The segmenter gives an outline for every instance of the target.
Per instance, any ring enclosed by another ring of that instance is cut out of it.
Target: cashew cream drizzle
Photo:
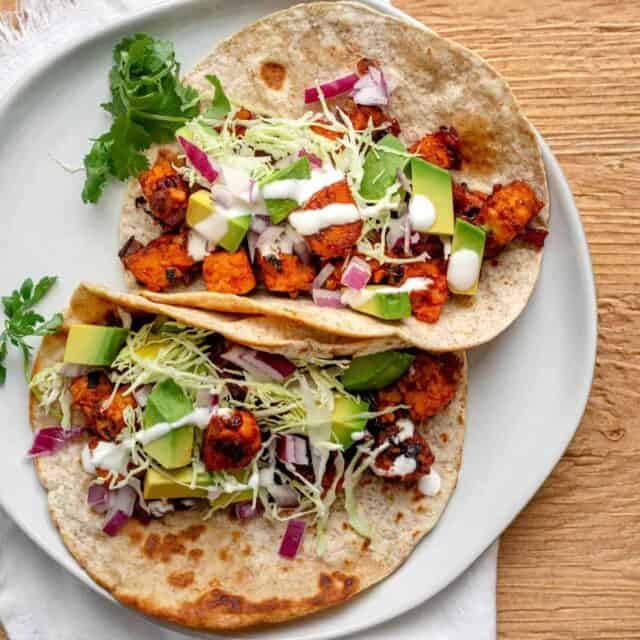
[[[372,471],[377,475],[381,477],[395,477],[407,475],[412,473],[416,470],[417,466],[416,460],[414,458],[403,455],[396,457],[391,467],[387,470],[382,469],[374,464],[371,467]]]
[[[289,199],[294,200],[299,204],[303,204],[319,191],[328,186],[345,179],[345,175],[341,172],[332,167],[317,169],[312,170],[310,179],[291,179],[279,180],[263,185],[262,192],[265,199]]]
[[[432,468],[429,474],[421,477],[418,483],[418,488],[421,493],[426,496],[433,497],[439,493],[441,489],[441,478],[438,472]]]
[[[468,249],[461,249],[451,254],[448,265],[447,274],[447,281],[453,288],[459,291],[465,291],[473,287],[477,280],[479,275],[481,264],[480,258],[475,251]]]
[[[334,203],[322,208],[295,212],[290,214],[288,220],[292,227],[299,233],[304,236],[312,235],[329,226],[346,224],[356,222],[361,218],[358,208],[354,204]]]
[[[409,211],[409,221],[412,230],[420,232],[428,232],[436,220],[436,212],[432,201],[427,197],[421,194],[415,193],[411,198],[408,209]]]
[[[381,294],[408,292],[419,290],[427,290],[433,281],[432,278],[420,277],[410,278],[402,285],[398,287],[392,287],[390,286],[371,289],[366,288],[361,290],[348,289],[344,291],[341,296],[341,301],[343,305],[350,306],[354,308],[360,307],[367,303],[370,299],[376,295]]]

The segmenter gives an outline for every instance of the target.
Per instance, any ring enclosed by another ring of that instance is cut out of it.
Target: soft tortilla
[[[457,180],[466,181],[471,188],[489,192],[495,183],[507,183],[515,179],[526,180],[545,204],[535,223],[546,227],[549,218],[548,195],[540,149],[533,128],[521,112],[505,80],[478,55],[424,28],[420,28],[357,4],[348,2],[302,4],[271,15],[221,42],[185,79],[204,94],[212,92],[205,74],[217,73],[226,92],[237,102],[260,112],[297,118],[306,110],[302,98],[306,86],[352,72],[357,61],[363,57],[376,58],[396,85],[387,111],[402,124],[401,138],[407,143],[443,125],[455,126],[460,133],[464,160],[462,170],[453,172]],[[476,297],[456,296],[447,302],[439,322],[429,325],[412,317],[397,323],[381,321],[350,310],[322,309],[308,300],[292,300],[263,293],[243,297],[205,292],[201,282],[193,284],[192,290],[166,294],[143,293],[155,301],[216,310],[284,317],[304,325],[346,336],[364,338],[396,338],[430,351],[446,351],[470,348],[490,340],[510,325],[525,307],[537,279],[542,253],[516,242],[499,256],[496,264],[485,264]],[[158,227],[133,203],[140,192],[136,181],[131,182],[121,218],[121,243],[133,234],[145,243],[160,233]],[[268,69],[281,68],[282,87],[276,88]]]
[[[190,511],[171,514],[144,527],[132,520],[118,536],[111,538],[101,532],[103,517],[92,512],[85,503],[90,476],[84,473],[80,461],[81,443],[74,443],[55,455],[36,459],[36,470],[47,492],[51,516],[69,550],[91,577],[123,603],[170,622],[211,630],[231,629],[292,619],[343,602],[390,574],[403,563],[419,540],[434,527],[455,487],[461,459],[465,420],[466,372],[454,401],[439,415],[421,428],[436,456],[435,466],[442,478],[442,490],[435,498],[427,498],[415,491],[399,490],[377,478],[370,478],[360,486],[358,494],[363,514],[375,525],[378,535],[370,545],[345,524],[345,512],[339,503],[329,523],[327,554],[323,560],[316,556],[314,536],[308,534],[295,562],[280,558],[276,553],[285,527],[260,518],[242,525],[223,513],[203,522],[201,512]],[[45,338],[35,361],[34,372],[53,365],[62,360],[66,329],[75,322],[102,322],[112,314],[116,305],[130,310],[164,314],[184,322],[193,311],[156,305],[137,297],[83,286],[74,294],[62,333]],[[239,325],[222,326],[218,314],[197,313],[197,325],[221,330],[231,338]],[[34,430],[55,422],[43,415],[31,397],[31,422]],[[82,422],[77,415],[73,423]]]

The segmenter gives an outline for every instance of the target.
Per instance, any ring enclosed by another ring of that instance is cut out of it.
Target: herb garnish
[[[172,43],[166,40],[156,39],[146,34],[139,33],[131,38],[124,38],[114,49],[114,63],[109,74],[109,80],[112,97],[110,102],[100,105],[115,118],[110,130],[95,140],[90,152],[84,158],[86,177],[82,195],[83,202],[95,203],[99,200],[109,175],[123,180],[136,175],[148,168],[148,160],[142,152],[153,143],[165,143],[173,140],[175,130],[199,114],[199,94],[194,88],[182,85],[179,78],[179,66]]]
[[[11,295],[2,297],[1,301],[6,318],[3,332],[0,335],[0,385],[4,384],[6,377],[6,367],[4,363],[7,355],[9,343],[20,349],[22,353],[25,377],[28,378],[32,347],[24,339],[30,336],[43,336],[55,333],[64,321],[61,313],[56,313],[48,321],[32,309],[48,292],[57,280],[57,276],[45,276],[34,285],[31,278],[26,279],[18,289],[13,291]]]

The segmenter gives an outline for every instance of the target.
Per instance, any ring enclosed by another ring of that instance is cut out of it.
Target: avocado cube
[[[387,351],[353,358],[342,377],[342,384],[348,391],[365,391],[381,389],[396,381],[409,369],[415,358],[412,354],[396,351]]]
[[[262,186],[280,180],[302,180],[311,178],[311,168],[309,160],[307,156],[303,156],[292,164],[279,170],[262,183]],[[298,208],[300,203],[292,199],[264,199],[272,224],[278,224],[287,218],[289,214]]]
[[[143,495],[146,500],[178,498],[199,498],[206,497],[207,491],[203,489],[192,489],[188,486],[191,482],[192,476],[192,467],[189,466],[171,471],[165,471],[161,472],[152,468],[148,469],[145,474],[143,486]]]
[[[394,292],[374,293],[367,302],[360,306],[356,307],[356,310],[372,316],[387,320],[395,320],[405,318],[411,316],[412,310],[408,291],[400,291],[396,293]],[[376,285],[364,288],[375,291]]]
[[[355,443],[351,434],[363,431],[367,425],[368,418],[360,415],[369,411],[369,404],[362,400],[357,400],[344,396],[334,396],[334,407],[332,415],[332,441],[342,445],[342,449],[346,450]]]
[[[197,191],[190,195],[188,202],[186,217],[186,224],[192,228],[210,216],[214,211],[214,206],[210,192],[204,189]]]
[[[192,411],[192,403],[181,388],[173,380],[169,379],[156,385],[147,400],[143,416],[143,420],[145,429],[162,422],[175,422]],[[144,445],[145,451],[155,460],[166,469],[173,469],[185,466],[191,461],[194,430],[193,426],[185,426],[173,430],[160,438]]]
[[[452,261],[455,261],[456,253],[464,249],[472,251],[477,254],[481,268],[485,248],[486,236],[485,231],[481,228],[466,221],[461,219],[457,219],[452,243],[451,254],[449,258],[449,269],[451,269]],[[480,269],[478,269],[478,273],[474,283],[472,286],[464,290],[457,289],[448,281],[449,288],[453,293],[461,295],[475,295],[477,291]]]
[[[121,327],[111,327],[96,325],[77,324],[71,326],[68,335],[64,355],[64,362],[93,366],[110,366],[125,343],[129,330]]]
[[[452,180],[450,173],[443,169],[418,158],[412,158],[411,163],[412,186],[414,194],[422,195],[429,199],[433,205],[436,213],[435,223],[428,229],[416,229],[417,231],[443,235],[454,235],[454,222]]]
[[[228,227],[225,235],[217,244],[232,253],[236,252],[247,234],[252,219],[252,215],[244,215],[235,217],[227,218]]]
[[[387,189],[397,181],[397,173],[398,169],[404,170],[408,160],[405,147],[399,139],[389,133],[378,143],[375,149],[371,149],[366,155],[363,167],[363,176],[360,189],[360,195],[367,200],[376,201],[384,197]]]

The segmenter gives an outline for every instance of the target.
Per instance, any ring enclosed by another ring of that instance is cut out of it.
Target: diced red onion
[[[306,525],[304,521],[296,519],[293,519],[288,521],[287,527],[280,546],[279,555],[286,558],[294,559],[297,553],[302,541]]]
[[[396,173],[398,180],[403,188],[407,193],[412,194],[412,186],[411,182],[408,177],[405,173],[403,169],[398,168]]]
[[[272,484],[266,488],[275,501],[280,507],[296,507],[299,503],[299,498],[297,492],[291,487],[287,485],[282,485]]]
[[[282,382],[294,372],[296,366],[283,356],[276,354],[261,352],[252,349],[236,346],[229,351],[221,355],[222,358],[237,365],[246,371],[252,374],[265,377],[278,382]]]
[[[321,84],[320,89],[325,98],[329,99],[349,91],[355,86],[359,79],[356,73],[341,77],[329,82]],[[320,100],[319,92],[317,87],[314,87],[305,89],[305,104],[313,103]]]
[[[354,86],[352,96],[356,104],[371,106],[384,106],[388,104],[389,96],[389,90],[382,70],[376,67],[370,66],[367,74],[361,77]]]
[[[335,270],[335,266],[331,263],[327,263],[320,271],[316,276],[313,281],[312,286],[313,289],[320,289],[330,276],[333,272]]]
[[[347,266],[343,271],[340,283],[349,288],[359,290],[363,289],[369,281],[371,277],[371,268],[364,260],[358,257],[354,257],[349,262]]]
[[[103,485],[93,484],[89,486],[87,498],[87,503],[90,508],[98,513],[105,513],[109,508],[109,491],[107,487]]]
[[[251,501],[247,501],[236,503],[234,506],[235,515],[238,520],[248,520],[257,517],[261,512],[261,507],[260,503],[256,503],[254,507]]]
[[[82,427],[73,427],[66,429],[59,427],[46,427],[36,431],[31,447],[26,455],[31,458],[53,454],[65,447],[67,443],[82,434],[84,430]]]
[[[299,436],[286,434],[288,435],[279,435],[277,442],[277,454],[279,459],[286,462],[298,465],[309,465],[309,459],[306,439]]]
[[[247,241],[249,253],[250,261],[254,263],[257,244],[257,242],[260,234],[254,231],[250,231],[247,235]]]
[[[69,363],[64,363],[59,370],[60,375],[65,376],[63,377],[73,378],[85,375],[96,369],[95,366],[84,365]]]
[[[317,306],[324,307],[339,308],[343,306],[341,299],[341,295],[340,291],[333,291],[325,289],[312,289],[312,297],[313,301]]]
[[[417,232],[411,235],[410,241],[412,245],[414,245],[418,243],[420,239],[420,234]]]
[[[251,204],[255,204],[257,200],[259,192],[258,184],[255,179],[250,179],[249,184],[249,200]]]
[[[196,170],[207,180],[212,183],[218,178],[218,172],[214,168],[206,153],[182,136],[178,136],[178,140],[184,151],[188,159]]]
[[[223,207],[228,208],[232,206],[233,202],[233,194],[228,187],[220,184],[214,184],[211,189],[212,199]]]
[[[121,529],[126,525],[130,517],[124,512],[120,510],[110,510],[107,514],[103,527],[103,532],[110,536],[116,536]]]
[[[269,226],[261,233],[256,242],[256,246],[263,256],[266,255],[275,248],[278,253],[291,253],[293,249],[293,243],[289,237],[283,238],[285,232],[285,228],[281,226]]]
[[[409,221],[409,217],[407,216],[405,221],[404,234],[403,241],[404,239],[404,253],[408,255],[411,251],[411,227]]]
[[[139,387],[134,391],[133,390],[133,395],[137,403],[141,407],[145,407],[147,403],[148,398],[151,393],[153,389],[153,385],[149,384],[146,384]]]
[[[311,166],[315,168],[322,168],[323,164],[321,159],[313,153],[310,153],[303,149],[298,153],[298,157],[307,157]]]
[[[387,246],[391,249],[395,248],[403,241],[406,227],[407,219],[406,215],[399,218],[391,220],[387,234]]]

